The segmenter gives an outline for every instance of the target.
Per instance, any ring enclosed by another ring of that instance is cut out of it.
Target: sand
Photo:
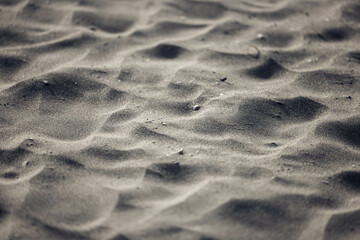
[[[223,240],[360,239],[360,45],[360,3],[355,0],[229,0],[223,1],[151,0],[0,0],[0,238],[33,240],[62,239],[102,239],[107,240],[150,239]]]

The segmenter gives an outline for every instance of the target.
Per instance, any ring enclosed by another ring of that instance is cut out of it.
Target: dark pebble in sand
[[[199,111],[201,107],[199,105],[195,105],[197,106],[194,106],[193,110],[195,111]]]
[[[270,142],[272,143],[266,144],[270,147],[277,147],[278,145],[274,142]]]

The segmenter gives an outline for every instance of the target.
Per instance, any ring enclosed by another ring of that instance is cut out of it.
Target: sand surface
[[[0,239],[12,240],[83,239],[126,240],[131,239],[242,240],[316,240],[360,239],[360,8],[360,1],[318,0],[232,0],[226,1],[144,0],[0,0]]]

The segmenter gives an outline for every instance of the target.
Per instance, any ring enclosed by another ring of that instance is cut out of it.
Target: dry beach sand
[[[116,240],[138,239],[241,240],[263,239],[306,240],[359,239],[360,235],[360,44],[360,3],[355,0],[229,0],[223,1],[151,0],[0,0],[0,239],[93,239]]]

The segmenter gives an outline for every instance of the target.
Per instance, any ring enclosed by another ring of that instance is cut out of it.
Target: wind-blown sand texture
[[[359,1],[319,0],[241,0],[237,1],[137,0],[0,0],[0,239],[100,239],[109,240],[148,239],[245,240],[264,239],[269,240],[360,239],[360,94],[360,5]]]

